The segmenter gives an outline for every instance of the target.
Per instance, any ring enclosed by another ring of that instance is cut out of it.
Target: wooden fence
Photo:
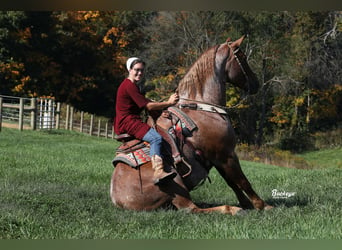
[[[63,129],[76,131],[94,136],[110,138],[114,138],[114,132],[112,126],[112,122],[105,118],[95,117],[95,115],[80,111],[71,106],[57,102],[53,99],[45,98],[24,98],[0,95],[0,132],[2,127],[18,128],[19,130],[28,129],[36,130],[37,129]]]

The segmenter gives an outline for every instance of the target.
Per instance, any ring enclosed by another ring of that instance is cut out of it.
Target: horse
[[[244,40],[244,36],[233,42],[229,37],[224,43],[213,46],[206,51],[198,58],[178,84],[179,101],[176,105],[195,123],[197,128],[192,132],[191,136],[187,137],[181,151],[191,169],[186,176],[179,174],[172,180],[160,185],[154,185],[152,180],[153,172],[150,161],[135,169],[122,162],[116,164],[112,175],[110,187],[110,196],[113,203],[118,207],[125,209],[139,211],[149,211],[172,206],[177,209],[197,213],[204,213],[217,212],[234,215],[246,209],[264,210],[273,208],[259,197],[242,171],[238,157],[235,151],[236,141],[234,130],[228,116],[226,107],[226,83],[230,83],[250,94],[254,94],[258,91],[259,85],[258,79],[247,63],[247,58],[239,47]],[[209,170],[214,167],[234,192],[239,202],[239,206],[220,205],[201,207],[192,201],[190,192],[208,177]],[[161,117],[155,122],[163,123]],[[174,171],[170,164],[169,170]]]

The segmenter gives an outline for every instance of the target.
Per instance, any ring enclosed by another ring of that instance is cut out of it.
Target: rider
[[[179,98],[177,93],[172,94],[167,101],[159,102],[154,102],[146,98],[139,89],[138,84],[144,79],[145,62],[137,57],[132,57],[127,60],[126,65],[129,75],[120,85],[117,92],[116,101],[116,115],[114,125],[114,129],[117,134],[127,133],[138,139],[141,139],[150,143],[150,153],[152,164],[154,171],[153,180],[156,185],[166,180],[173,179],[177,174],[173,172],[168,173],[164,171],[164,166],[161,151],[162,137],[157,131],[146,123],[143,122],[140,116],[141,111],[145,109],[148,111],[162,110],[177,103]]]

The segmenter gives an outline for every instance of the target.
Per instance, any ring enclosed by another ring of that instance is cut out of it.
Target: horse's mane
[[[215,62],[216,54],[218,46],[213,46],[215,47],[210,48],[199,57],[191,67],[179,83],[178,88],[179,93],[181,93],[193,98],[198,94],[202,96],[203,94],[204,88],[203,88],[208,79],[215,77]]]

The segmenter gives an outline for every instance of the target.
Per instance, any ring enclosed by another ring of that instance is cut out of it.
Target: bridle
[[[210,103],[208,102],[201,101],[190,99],[184,98],[180,98],[180,100],[189,101],[193,102],[192,103],[186,104],[179,104],[178,106],[181,108],[189,108],[195,110],[208,111],[206,112],[218,113],[218,114],[227,116],[228,115],[227,111],[230,109],[236,108],[238,106],[246,99],[250,91],[249,87],[248,85],[248,89],[247,93],[241,101],[237,104],[232,107],[228,107]],[[232,51],[234,58],[238,64],[245,77],[247,82],[249,81],[249,78],[238,56],[238,52],[240,51],[240,47],[234,50],[231,46],[232,42],[227,42],[227,44],[231,51]]]
[[[249,80],[249,78],[237,54],[240,50],[240,47],[236,48],[238,49],[233,50],[233,48],[231,46],[232,42],[227,42],[227,44],[230,49],[231,50],[233,51],[233,55],[240,68],[244,75],[247,81]],[[249,93],[249,90],[248,91]]]

